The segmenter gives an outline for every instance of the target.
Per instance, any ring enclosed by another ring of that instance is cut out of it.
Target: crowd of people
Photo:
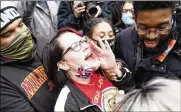
[[[103,111],[181,111],[181,23],[181,1],[85,1],[1,1],[0,15],[0,32],[1,47],[0,55],[1,73],[0,77],[1,79],[0,89],[1,100],[0,111],[5,112],[18,111],[22,112],[29,111],[35,112],[70,111],[96,112]]]

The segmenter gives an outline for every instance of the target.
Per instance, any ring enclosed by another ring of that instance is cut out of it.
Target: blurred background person
[[[17,2],[16,6],[18,11],[22,17],[23,18],[23,22],[29,27],[33,35],[35,35],[37,39],[38,45],[38,53],[41,58],[42,54],[42,51],[46,43],[50,41],[54,36],[57,30],[57,22],[58,22],[57,18],[58,2],[59,1],[17,1]]]
[[[124,24],[125,24],[125,28],[127,28],[135,25],[134,15],[134,11],[132,2],[130,1],[126,1],[123,6],[121,13],[122,14],[122,18],[121,18]]]
[[[111,18],[111,15],[108,9],[107,10],[107,6],[106,2],[92,1],[61,1],[58,10],[58,29],[60,29],[62,27],[68,26],[78,30],[81,31],[83,27],[85,22],[90,18],[102,17],[107,18]]]
[[[109,10],[110,10],[111,14],[112,19],[111,17],[112,24],[115,26],[113,27],[116,33],[120,32],[122,30],[120,29],[125,29],[125,25],[122,20],[121,17],[122,17],[121,12],[122,9],[125,2],[123,1],[108,1],[107,5]]]
[[[128,27],[133,26],[131,25],[135,25],[133,14],[134,8],[133,10],[132,2],[130,1],[109,1],[108,4],[108,8],[110,11],[112,16],[111,16],[112,18],[111,19],[114,26],[115,27],[113,27],[116,33],[120,32]]]

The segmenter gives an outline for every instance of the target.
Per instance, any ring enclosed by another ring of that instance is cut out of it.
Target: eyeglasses
[[[62,57],[69,51],[71,50],[75,52],[77,52],[82,48],[82,44],[87,44],[88,42],[88,41],[87,37],[83,36],[85,37],[82,37],[80,41],[74,42],[62,55]]]
[[[173,27],[168,27],[166,28],[158,28],[154,30],[154,33],[158,35],[164,35],[168,33],[171,29]],[[143,35],[147,35],[151,33],[149,32],[153,32],[149,29],[147,28],[141,28],[137,27],[137,30],[138,34]]]

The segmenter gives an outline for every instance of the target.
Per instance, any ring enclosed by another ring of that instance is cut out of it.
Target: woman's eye
[[[97,35],[101,38],[104,38],[105,34],[104,33],[100,33]]]
[[[75,42],[77,43],[74,43],[71,47],[72,49],[76,49],[79,45],[79,43]]]
[[[83,39],[82,41],[81,39],[81,43],[86,43],[87,41],[87,39]]]
[[[116,37],[113,35],[108,36],[111,38],[112,38]]]
[[[103,36],[98,36],[102,39],[105,37]]]

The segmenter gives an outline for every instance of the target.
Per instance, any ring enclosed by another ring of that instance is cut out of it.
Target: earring
[[[58,66],[58,72],[60,70]]]

